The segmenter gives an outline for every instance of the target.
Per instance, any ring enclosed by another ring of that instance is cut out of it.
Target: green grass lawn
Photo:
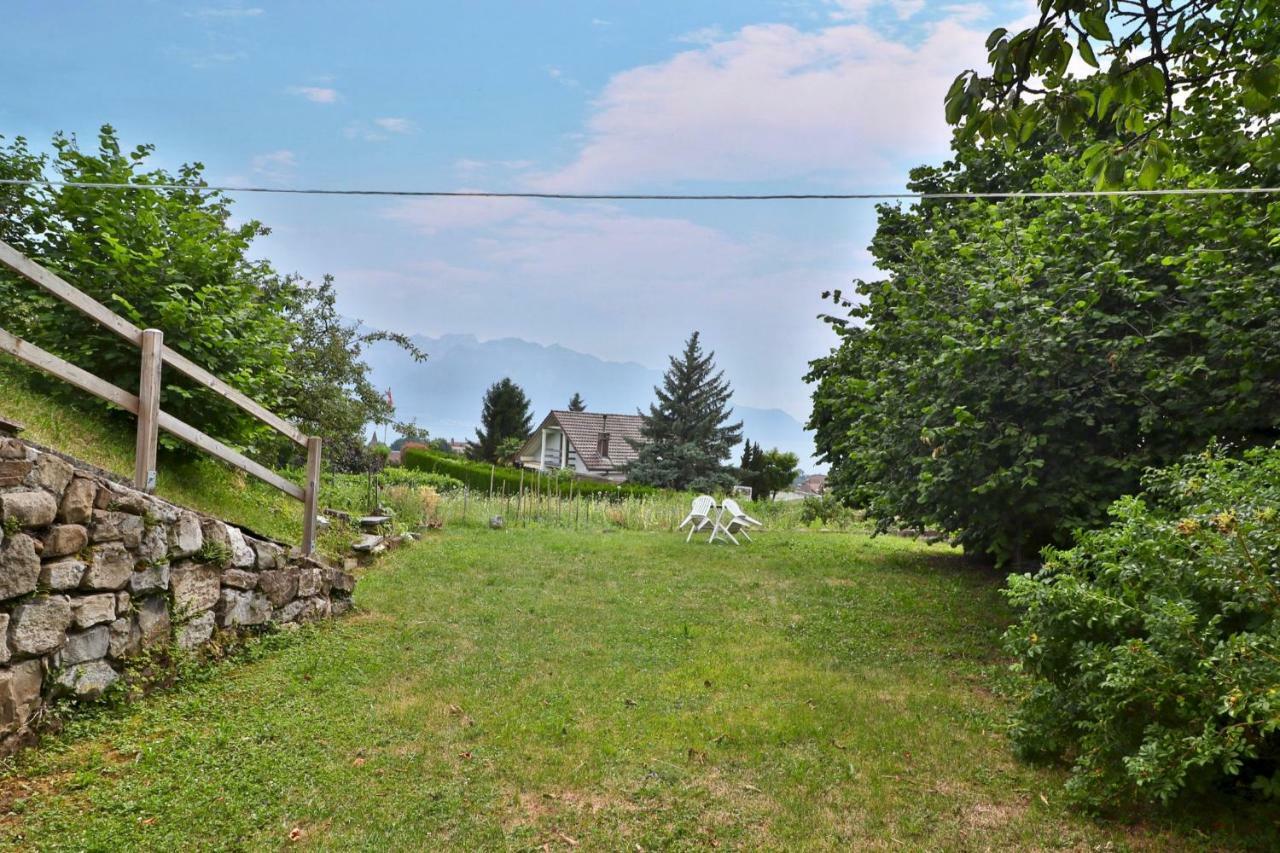
[[[1127,824],[1097,822],[1068,810],[1060,795],[1061,773],[1017,763],[1000,733],[1008,702],[989,689],[1005,677],[996,639],[1009,616],[998,595],[999,575],[902,539],[807,533],[763,533],[747,548],[689,544],[672,534],[528,530],[451,529],[392,556],[362,578],[353,616],[262,644],[250,659],[220,665],[206,678],[121,708],[78,719],[42,749],[25,753],[0,781],[0,841],[16,847],[59,849],[175,848],[268,849],[291,846],[331,849],[645,849],[1060,848],[1153,849],[1264,846],[1276,837],[1275,815],[1204,805],[1197,818],[1152,816]]]

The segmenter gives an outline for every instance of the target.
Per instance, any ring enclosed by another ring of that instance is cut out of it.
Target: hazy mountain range
[[[452,334],[439,337],[416,336],[413,341],[431,356],[425,363],[416,363],[398,347],[380,343],[365,353],[377,386],[391,389],[399,420],[414,420],[434,437],[472,439],[479,417],[483,393],[489,385],[507,375],[519,384],[532,400],[535,424],[552,408],[565,408],[574,391],[584,396],[589,411],[632,413],[653,401],[653,387],[661,381],[662,371],[632,362],[613,362],[557,345],[544,345],[512,337],[482,341],[470,334]],[[736,416],[744,422],[744,434],[766,448],[777,447],[797,454],[805,471],[817,470],[812,439],[800,422],[783,410],[734,406]]]

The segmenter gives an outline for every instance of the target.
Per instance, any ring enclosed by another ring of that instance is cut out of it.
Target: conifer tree
[[[578,392],[575,392],[569,402],[568,407],[569,411],[576,412],[584,412],[586,409],[586,403]]]
[[[500,462],[500,448],[505,440],[513,438],[525,439],[532,430],[530,402],[522,389],[509,378],[504,378],[489,387],[484,397],[480,428],[476,430],[477,440],[468,445],[468,456],[472,459],[491,462]]]
[[[731,487],[735,479],[734,472],[722,465],[730,456],[731,449],[742,440],[742,422],[728,423],[733,413],[728,404],[733,392],[722,371],[716,371],[713,352],[703,354],[699,341],[699,334],[696,330],[689,338],[681,355],[672,357],[661,387],[655,387],[656,401],[642,417],[641,433],[646,441],[634,443],[640,454],[629,470],[629,478],[635,482],[668,488],[713,491]]]

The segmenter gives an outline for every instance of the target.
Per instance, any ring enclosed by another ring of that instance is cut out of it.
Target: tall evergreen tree
[[[584,412],[586,409],[586,405],[585,401],[578,392],[575,392],[569,402],[568,407],[569,411],[576,412]]]
[[[728,404],[733,392],[722,371],[716,371],[713,352],[703,354],[699,341],[699,334],[696,330],[689,338],[681,355],[672,357],[661,387],[655,387],[656,401],[643,416],[641,433],[645,440],[634,444],[640,455],[628,470],[631,481],[667,488],[712,491],[731,487],[735,479],[734,472],[723,465],[733,447],[742,441],[742,422],[728,423],[733,413]]]
[[[515,438],[524,439],[532,430],[532,422],[530,402],[522,389],[509,378],[504,378],[488,388],[484,397],[480,428],[476,430],[477,440],[468,445],[468,456],[473,459],[491,462],[499,462],[500,447],[506,439]]]

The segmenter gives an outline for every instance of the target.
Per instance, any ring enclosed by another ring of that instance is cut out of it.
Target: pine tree
[[[712,491],[731,488],[735,479],[734,472],[722,465],[730,456],[731,449],[742,440],[742,422],[727,423],[733,414],[728,405],[733,392],[722,371],[716,371],[713,351],[704,355],[699,343],[699,333],[695,331],[689,338],[681,355],[672,357],[661,387],[655,387],[656,401],[643,416],[641,433],[645,440],[634,444],[640,454],[629,470],[629,480],[666,488]]]
[[[575,392],[570,400],[568,404],[569,411],[576,412],[584,412],[586,409],[586,404],[585,402],[579,393]]]
[[[500,447],[506,439],[515,438],[523,439],[531,433],[532,425],[530,402],[522,389],[509,378],[504,378],[488,388],[484,397],[480,428],[476,430],[477,440],[468,445],[468,456],[473,459],[491,462],[499,462]]]

